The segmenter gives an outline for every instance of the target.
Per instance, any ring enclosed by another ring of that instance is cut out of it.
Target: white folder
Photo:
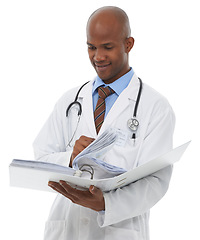
[[[59,180],[63,180],[76,187],[80,189],[88,189],[91,184],[99,188],[103,191],[108,191],[123,187],[138,180],[154,173],[168,166],[173,164],[179,160],[188,146],[190,142],[188,142],[176,148],[161,156],[147,162],[146,163],[119,175],[112,177],[105,178],[101,179],[91,179],[83,174],[80,176],[75,176],[79,172],[74,169],[65,167],[67,171],[63,170],[61,165],[61,170],[56,170],[54,166],[49,168],[48,163],[44,163],[48,166],[42,168],[37,166],[39,162],[35,161],[31,161],[32,165],[28,163],[22,166],[18,165],[13,162],[9,165],[10,177],[10,186],[28,188],[46,191],[53,191],[48,185],[48,181],[53,181],[58,182]],[[33,166],[35,163],[35,167]]]

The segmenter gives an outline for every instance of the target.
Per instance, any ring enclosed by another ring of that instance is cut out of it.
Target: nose
[[[101,62],[106,60],[106,55],[104,51],[100,49],[96,49],[94,57],[94,60],[97,62]]]

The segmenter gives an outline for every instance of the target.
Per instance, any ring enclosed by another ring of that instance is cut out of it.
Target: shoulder
[[[143,83],[143,86],[141,98],[141,105],[143,105],[145,109],[152,117],[159,116],[161,117],[165,115],[169,115],[173,117],[174,119],[175,115],[173,109],[167,98],[163,95],[145,83]]]
[[[153,88],[148,85],[149,84],[143,83],[143,87],[142,92],[143,96],[146,101],[146,103],[155,105],[163,105],[163,107],[171,107],[170,103],[169,102],[166,97]]]
[[[60,108],[61,107],[62,109],[62,107],[66,108],[66,106],[68,106],[71,102],[75,101],[77,94],[79,98],[82,94],[84,94],[89,91],[89,90],[93,84],[93,81],[88,81],[90,82],[86,82],[81,85],[75,87],[65,92],[58,100],[56,104],[56,106]]]
[[[168,102],[167,98],[157,91],[143,81],[143,79],[141,79],[142,81],[142,90],[139,104],[148,107],[146,108],[150,108],[155,105],[159,104],[165,106],[170,106],[169,102]],[[132,97],[136,101],[138,96],[140,87],[141,87],[140,83],[139,78],[136,74],[134,74],[132,79],[129,85],[128,86],[130,99]]]

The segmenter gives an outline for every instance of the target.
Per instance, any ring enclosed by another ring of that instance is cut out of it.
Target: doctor
[[[138,78],[129,64],[128,56],[134,44],[134,40],[130,35],[130,29],[128,17],[124,11],[116,7],[103,7],[94,12],[89,18],[87,26],[87,41],[89,57],[91,62],[97,73],[97,77],[82,88],[77,99],[82,107],[82,113],[79,119],[78,112],[80,107],[75,103],[70,109],[66,118],[66,109],[73,102],[79,88],[75,88],[65,93],[56,104],[55,108],[34,142],[34,149],[36,159],[68,166],[72,164],[74,157],[86,147],[100,134],[107,128],[119,129],[124,135],[126,140],[120,145],[115,146],[108,152],[103,160],[111,164],[119,166],[128,170],[136,167],[172,149],[172,138],[175,120],[173,111],[167,100],[157,92],[144,83],[137,113],[137,118],[140,124],[134,140],[132,136],[132,132],[126,122],[132,117],[140,85]],[[168,188],[172,170],[170,166],[120,189],[106,193],[92,186],[86,191],[81,191],[71,187],[61,179],[60,183],[49,182],[49,186],[59,193],[52,207],[45,229],[44,240],[123,240],[149,240],[149,211],[164,195]],[[94,113],[98,100],[98,86],[109,86],[112,92],[105,100],[106,109],[103,124],[96,130],[94,118]]]

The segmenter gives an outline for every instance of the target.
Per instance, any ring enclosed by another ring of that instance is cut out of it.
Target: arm
[[[71,137],[74,133],[74,129],[76,129],[77,125],[77,114],[79,109],[73,106],[73,111],[70,110],[70,118],[66,116],[66,110],[70,103],[73,101],[75,93],[77,92],[77,88],[71,90],[66,93],[59,99],[54,108],[53,111],[40,131],[33,144],[35,159],[41,161],[54,163],[66,166],[69,166],[71,156],[73,148],[69,144]]]
[[[76,124],[77,116],[76,112],[71,115],[75,115],[75,121],[69,121],[65,114],[66,109],[69,104],[70,100],[70,95],[74,96],[74,92],[71,93],[67,93],[67,95],[62,97],[55,106],[54,110],[45,124],[38,135],[33,144],[34,151],[35,155],[35,159],[46,162],[50,162],[58,164],[67,166],[72,165],[72,162],[76,155],[89,145],[94,139],[86,136],[81,136],[75,143],[74,148],[67,147],[71,134],[68,138],[68,131],[71,131],[73,122]],[[78,198],[79,200],[77,204],[88,207],[94,210],[98,211],[104,209],[105,205],[104,201],[103,194],[100,190],[96,188],[90,187],[89,191],[85,192],[73,189],[65,183],[61,181],[60,183],[49,182],[49,186],[58,192],[71,199],[74,203]],[[72,196],[72,191],[75,193]],[[78,193],[78,196],[74,196]],[[74,125],[74,130],[76,127]]]
[[[73,149],[70,159],[70,167],[72,167],[72,163],[75,157],[81,152],[94,141],[94,138],[86,137],[87,136],[82,136],[77,140],[76,140],[75,144],[73,148]]]
[[[146,212],[162,198],[167,191],[172,171],[172,167],[170,166],[125,187],[108,193],[102,193],[99,189],[90,187],[89,191],[81,191],[71,187],[63,181],[59,183],[50,182],[49,184],[52,188],[71,200],[72,202],[97,211],[105,210],[105,212],[100,212],[98,218],[99,225],[103,227],[109,225],[140,215]],[[139,156],[141,164],[149,160],[150,156],[158,156],[172,148],[172,136],[174,125],[173,112],[169,109],[156,117],[154,119],[149,126],[147,131],[145,140]],[[74,149],[74,153],[84,148],[80,138],[76,143]],[[163,144],[159,145],[160,141]],[[120,212],[117,210],[120,209]]]
[[[172,167],[170,166],[149,176],[135,182],[127,186],[108,193],[104,193],[105,205],[105,212],[98,215],[98,224],[102,227],[117,223],[122,221],[128,219],[141,215],[146,212],[151,208],[163,197],[166,192],[168,188],[171,176],[172,171]],[[172,110],[168,107],[165,111],[161,111],[160,113],[153,112],[153,117],[149,124],[148,128],[146,131],[144,140],[142,144],[141,149],[138,153],[138,160],[139,166],[147,161],[168,151],[172,148],[172,138],[174,127],[174,115]]]
[[[73,188],[64,181],[60,180],[59,183],[51,181],[48,184],[51,188],[69,199],[74,203],[79,205],[85,207],[89,208],[95,211],[100,211],[105,210],[105,203],[102,191],[99,189],[93,186],[90,186],[89,190],[84,190],[84,191]]]
[[[68,135],[64,134],[67,130],[64,123],[68,124],[68,120],[64,115],[64,114],[62,110],[62,103],[64,102],[61,98],[55,106],[53,111],[40,131],[33,144],[35,159],[41,161],[59,164],[62,165],[69,166],[70,158],[72,151],[72,149],[68,148],[66,150],[66,143],[68,140]]]
[[[105,203],[102,191],[94,186],[90,186],[89,190],[82,191],[77,189],[73,188],[64,181],[60,180],[59,183],[51,181],[49,181],[48,185],[54,190],[66,197],[70,199],[73,203],[89,208],[93,210],[98,211],[105,210]],[[93,139],[85,136],[81,136],[75,143],[71,157],[71,164],[72,166],[73,159],[92,142],[95,140]]]
[[[38,160],[55,163],[68,166],[71,166],[74,158],[94,140],[93,138],[82,136],[75,142],[73,149],[65,152],[65,146],[64,137],[62,123],[59,108],[57,104],[53,112],[40,132],[35,141],[33,145],[35,153],[35,158]],[[81,191],[74,189],[64,182],[60,180],[60,183],[52,182],[52,181],[47,184],[54,190],[68,198],[75,203],[92,209],[98,211],[105,209],[105,205],[104,201],[103,194],[100,190],[91,186],[88,191]]]

